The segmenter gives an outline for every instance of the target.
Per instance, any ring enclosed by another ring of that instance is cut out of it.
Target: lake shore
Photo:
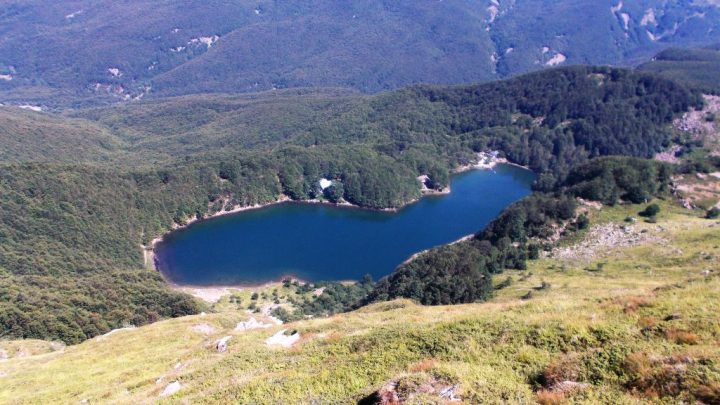
[[[207,303],[212,304],[219,302],[222,298],[233,294],[233,293],[245,290],[264,290],[281,285],[282,281],[272,281],[267,283],[255,284],[244,284],[221,286],[205,286],[179,285],[172,283],[168,283],[173,290],[183,292],[193,296]],[[303,283],[302,281],[293,279],[294,280]]]
[[[433,249],[440,247],[440,245],[432,248],[426,249],[413,254],[400,264],[399,266],[407,264],[411,262],[421,256],[427,253]],[[468,241],[474,238],[475,234],[470,234],[460,238],[456,240],[441,246],[449,246],[455,245],[463,242]]]
[[[281,283],[284,278],[264,283],[256,284],[248,283],[227,285],[198,286],[178,284],[166,278],[160,268],[155,252],[158,244],[162,242],[165,236],[172,232],[185,228],[199,221],[206,220],[226,215],[234,214],[246,211],[264,208],[278,204],[286,203],[309,204],[325,204],[340,207],[388,212],[397,212],[427,196],[436,195],[449,195],[452,189],[448,185],[444,190],[432,190],[425,187],[421,188],[422,197],[406,202],[401,208],[374,209],[358,206],[347,202],[333,203],[323,200],[307,200],[301,201],[291,200],[287,195],[281,195],[277,200],[266,203],[247,206],[236,206],[228,210],[222,210],[211,214],[207,214],[201,218],[191,218],[183,224],[174,224],[171,231],[154,239],[147,245],[142,246],[146,268],[158,271],[172,289],[185,292],[209,302],[230,294],[232,290],[255,288],[263,288]],[[478,163],[461,166],[453,171],[457,174],[473,170],[492,170],[499,165],[509,165],[529,170],[527,167],[511,163],[504,158],[480,153]],[[427,251],[428,249],[412,255],[401,264],[407,263]],[[449,244],[459,243],[473,236],[468,235],[458,240]]]

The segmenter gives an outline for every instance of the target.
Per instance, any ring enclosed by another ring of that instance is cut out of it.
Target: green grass
[[[693,213],[662,203],[657,225],[640,222],[634,225],[668,241],[671,247],[655,242],[615,249],[590,264],[606,263],[599,272],[586,272],[584,263],[564,263],[548,258],[532,261],[527,272],[506,272],[515,281],[488,303],[438,307],[420,307],[408,301],[387,302],[329,318],[301,321],[282,327],[301,331],[302,341],[290,349],[267,348],[263,340],[281,328],[234,333],[235,323],[249,316],[225,299],[215,306],[215,313],[168,320],[47,353],[0,362],[0,403],[75,403],[86,398],[92,402],[154,402],[167,384],[178,379],[184,386],[179,393],[164,400],[169,403],[353,403],[391,380],[414,381],[434,380],[442,384],[458,384],[458,394],[468,403],[535,403],[542,379],[565,378],[555,370],[572,370],[572,378],[590,385],[588,389],[566,397],[577,403],[673,403],[706,395],[701,386],[717,388],[720,383],[720,324],[716,315],[720,307],[720,279],[716,262],[720,254],[720,234],[716,222],[699,218]],[[616,206],[592,213],[593,224],[621,220],[644,206]],[[668,394],[650,383],[673,377],[681,381],[679,391]],[[212,347],[215,340],[226,335],[233,336],[227,353],[219,354]],[[662,361],[680,358],[689,359],[676,377]],[[551,285],[528,300],[518,299],[543,281]],[[194,331],[192,327],[206,322],[217,330],[208,336]],[[245,304],[252,290],[238,292]],[[708,277],[700,273],[707,269],[715,271]],[[17,347],[24,342],[3,343]]]

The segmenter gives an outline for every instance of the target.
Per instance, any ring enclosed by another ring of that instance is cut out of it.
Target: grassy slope
[[[300,331],[304,339],[292,349],[267,349],[262,341],[281,327],[253,332],[232,332],[235,323],[249,316],[224,302],[217,306],[218,313],[163,321],[131,331],[124,331],[59,351],[0,362],[0,402],[36,403],[41,402],[147,402],[154,401],[169,382],[179,380],[185,387],[166,401],[262,403],[354,402],[400,376],[423,380],[429,375],[446,384],[459,384],[458,394],[467,401],[531,403],[537,399],[532,382],[550,364],[560,364],[562,370],[576,370],[573,379],[593,384],[573,398],[579,402],[634,403],[646,401],[632,392],[632,388],[651,394],[659,389],[648,387],[651,374],[659,381],[678,375],[685,385],[680,392],[702,395],[702,386],[720,388],[720,324],[716,315],[720,307],[720,280],[716,261],[720,253],[720,234],[717,222],[698,218],[694,214],[663,202],[657,225],[641,222],[633,225],[647,234],[668,241],[607,250],[588,262],[545,258],[531,263],[527,273],[508,273],[516,280],[488,303],[445,307],[420,307],[405,301],[384,303],[330,318],[299,322],[286,326]],[[590,210],[594,225],[610,221],[620,223],[627,215],[635,215],[643,207],[627,206]],[[33,341],[0,343],[13,356],[19,345],[42,351],[43,344]],[[215,353],[211,343],[225,335],[233,336],[226,354]],[[532,299],[524,301],[519,298],[545,280],[551,288],[535,292]],[[191,329],[201,323],[211,324],[217,331],[208,336]],[[683,357],[684,364],[664,367],[662,360]],[[690,344],[677,343],[679,332],[688,332]],[[600,272],[587,272],[601,262],[608,262]],[[671,314],[680,315],[680,320],[663,321]],[[713,270],[709,278],[700,273],[705,270]]]

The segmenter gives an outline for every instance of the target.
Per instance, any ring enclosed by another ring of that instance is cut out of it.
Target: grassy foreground
[[[656,223],[624,223],[626,216],[635,216],[643,207],[588,208],[593,225],[585,237],[569,242],[553,255],[531,262],[527,272],[506,272],[495,281],[503,286],[489,303],[441,307],[422,307],[405,300],[373,305],[352,313],[246,332],[234,331],[235,324],[250,316],[224,301],[215,306],[218,312],[163,321],[139,328],[121,331],[66,348],[39,341],[0,341],[9,359],[0,362],[0,403],[296,403],[355,403],[392,381],[399,399],[414,403],[442,402],[440,391],[450,386],[465,403],[677,403],[681,400],[718,403],[720,396],[720,222],[700,218],[694,213],[663,203]],[[264,340],[283,328],[300,331],[301,340],[290,348],[269,348]],[[606,244],[593,229],[618,229],[629,227],[618,245]],[[214,342],[225,336],[233,336],[225,353],[216,352]],[[181,382],[180,391],[163,398],[160,393],[173,381]]]

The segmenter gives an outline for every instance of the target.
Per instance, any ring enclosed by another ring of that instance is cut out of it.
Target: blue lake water
[[[181,285],[195,285],[199,286],[257,284],[292,276],[308,281],[353,280],[370,273],[375,280],[390,273],[412,254],[434,246],[445,244],[481,230],[508,205],[529,194],[534,175],[529,171],[509,165],[500,165],[493,171],[476,170],[457,175],[452,179],[450,195],[425,197],[395,213],[366,210],[320,204],[285,203],[201,221],[167,235],[155,249],[159,269],[168,281]]]

